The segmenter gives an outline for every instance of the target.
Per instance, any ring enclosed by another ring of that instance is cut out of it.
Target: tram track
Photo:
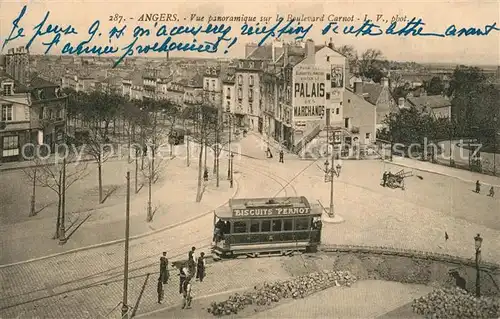
[[[280,185],[282,190],[285,194],[285,198],[287,196],[298,196],[298,193],[296,189],[292,184],[287,184],[290,182],[289,181],[282,177],[276,174],[272,173],[267,170],[265,170],[266,167],[259,165],[255,163],[251,164],[247,163],[239,163],[235,165],[238,167],[247,168],[251,169],[258,174],[262,175],[274,181],[279,185]],[[290,188],[293,194],[288,194],[288,192],[287,188]],[[264,172],[261,171],[264,170]]]

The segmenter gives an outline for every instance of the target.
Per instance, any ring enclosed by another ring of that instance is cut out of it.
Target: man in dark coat
[[[476,181],[476,186],[475,191],[476,193],[480,193],[480,189],[481,185],[479,180]]]
[[[384,172],[383,175],[383,182],[382,186],[385,187],[387,182],[388,172]]]
[[[283,150],[280,150],[279,155],[279,161],[280,163],[284,163],[284,154]]]
[[[169,277],[168,264],[168,260],[166,257],[166,252],[163,252],[163,254],[160,259],[160,278],[159,280],[164,284],[166,284],[168,281]]]
[[[205,277],[205,265],[204,252],[201,252],[200,256],[197,261],[197,270],[196,279],[202,282],[204,277]]]

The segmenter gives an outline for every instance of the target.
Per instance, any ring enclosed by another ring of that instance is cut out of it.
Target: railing
[[[321,132],[321,127],[319,123],[317,126],[316,126],[296,144],[293,147],[292,151],[297,154],[310,142]]]

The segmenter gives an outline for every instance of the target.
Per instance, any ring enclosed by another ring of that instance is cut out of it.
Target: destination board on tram
[[[307,215],[311,213],[311,208],[307,207],[302,207],[298,208],[294,207],[260,207],[258,208],[237,209],[233,209],[233,217],[259,217],[282,216]]]

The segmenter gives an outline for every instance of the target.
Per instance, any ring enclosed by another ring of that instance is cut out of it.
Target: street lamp
[[[233,123],[232,118],[232,113],[230,113],[230,108],[228,105],[226,108],[226,111],[228,115],[228,124],[229,128],[228,145],[228,150],[230,153],[230,155],[228,157],[228,180],[230,180],[232,186],[231,169],[231,154],[232,156],[231,148],[232,136],[232,132],[233,128],[232,127]]]
[[[483,239],[481,238],[480,234],[476,234],[478,235],[474,237],[475,245],[475,253],[476,273],[476,297],[480,298],[480,270],[479,266],[481,257],[481,247]]]
[[[230,154],[230,164],[229,162],[230,170],[230,188],[233,188],[233,162],[234,154],[232,151]]]

